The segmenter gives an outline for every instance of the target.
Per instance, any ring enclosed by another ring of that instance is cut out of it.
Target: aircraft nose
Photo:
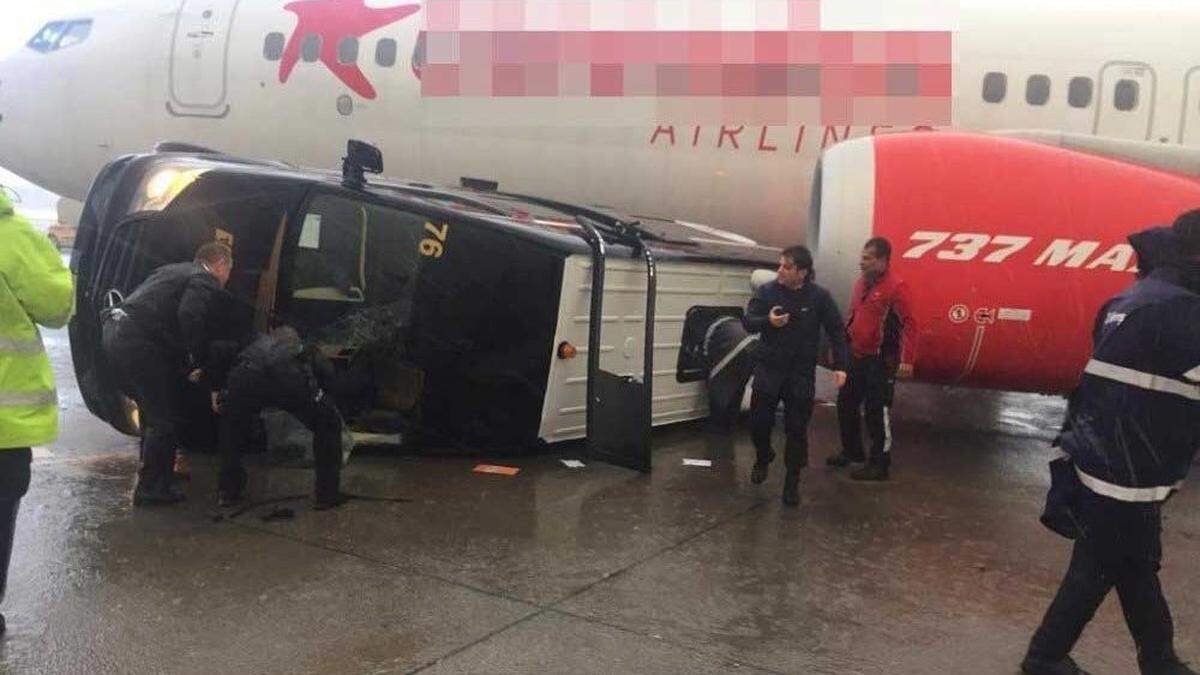
[[[17,138],[13,128],[19,116],[13,111],[14,99],[14,91],[18,84],[14,80],[15,71],[10,58],[0,59],[0,166],[8,167],[19,160],[19,150],[15,145]]]
[[[37,64],[17,53],[0,60],[0,166],[40,185],[46,186],[48,159],[59,159],[56,155],[60,146],[66,146],[64,139],[69,137],[71,127],[63,116],[64,108],[58,104],[53,78],[41,78],[44,74]]]

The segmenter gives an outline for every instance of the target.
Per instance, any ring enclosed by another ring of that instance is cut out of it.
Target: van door
[[[171,50],[171,61],[169,82],[170,92],[169,110],[176,115],[223,117],[229,110],[228,100],[227,45],[239,0],[182,0],[177,15]]]
[[[1100,136],[1140,140],[1148,140],[1151,136],[1156,90],[1156,74],[1148,64],[1141,62],[1115,61],[1107,64],[1101,69],[1099,95],[1094,133]]]
[[[1186,75],[1179,141],[1182,145],[1200,146],[1200,65],[1190,69]]]

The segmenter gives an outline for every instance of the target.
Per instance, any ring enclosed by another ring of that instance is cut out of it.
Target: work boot
[[[158,490],[148,490],[144,489],[139,485],[135,490],[133,496],[133,504],[135,507],[169,505],[184,501],[186,498],[184,494],[173,486]]]
[[[826,466],[836,468],[842,468],[854,463],[859,463],[863,460],[852,458],[844,453],[840,453],[826,458]]]
[[[782,501],[785,506],[792,507],[798,506],[800,501],[798,489],[799,485],[799,475],[795,473],[790,473],[785,477],[785,481],[782,496]]]
[[[314,497],[312,509],[315,511],[321,511],[333,509],[345,504],[349,500],[349,496],[343,493],[339,493],[335,496],[331,497]]]
[[[754,484],[762,484],[767,478],[770,463],[775,459],[775,452],[771,452],[765,462],[757,459],[752,469],[751,476],[751,482]]]
[[[863,467],[854,471],[850,475],[851,479],[858,481],[886,481],[890,475],[887,466],[874,463],[868,463]]]
[[[189,455],[181,451],[175,455],[173,467],[174,476],[179,480],[190,481],[192,471]]]
[[[1051,662],[1027,655],[1021,665],[1021,671],[1026,675],[1088,675],[1070,656],[1064,657],[1062,660]]]

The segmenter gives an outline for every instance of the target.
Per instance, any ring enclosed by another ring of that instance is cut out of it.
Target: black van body
[[[157,266],[190,259],[198,245],[215,239],[232,245],[236,264],[227,289],[232,299],[224,328],[231,337],[286,322],[328,354],[348,384],[334,394],[351,419],[384,409],[404,418],[408,427],[469,446],[485,448],[537,446],[550,362],[554,357],[564,259],[591,253],[575,218],[584,215],[600,226],[611,258],[639,256],[622,225],[635,219],[606,209],[579,207],[486,189],[440,188],[413,182],[370,182],[360,188],[340,175],[195,150],[124,156],[103,168],[87,196],[71,266],[77,277],[77,312],[70,325],[72,353],[79,384],[89,410],[124,433],[137,433],[136,412],[115,387],[100,348],[100,312],[120,294],[128,294]],[[774,265],[775,249],[689,238],[686,226],[669,220],[639,218],[641,237],[659,260],[718,262],[751,268]],[[188,406],[188,444],[211,445],[213,422],[203,392],[193,391]]]

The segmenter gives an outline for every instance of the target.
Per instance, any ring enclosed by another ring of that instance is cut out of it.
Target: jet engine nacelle
[[[929,132],[872,137],[842,143],[825,151],[816,179],[809,242],[817,251],[818,278],[835,293],[845,312],[863,243],[872,236],[885,236],[893,244],[892,269],[912,287],[920,331],[916,379],[936,383],[1043,392],[1065,392],[1073,388],[1089,355],[1094,317],[1101,304],[1135,280],[1137,260],[1127,235],[1154,225],[1170,223],[1179,213],[1200,206],[1200,180],[1081,152],[1011,138],[957,133]]]

